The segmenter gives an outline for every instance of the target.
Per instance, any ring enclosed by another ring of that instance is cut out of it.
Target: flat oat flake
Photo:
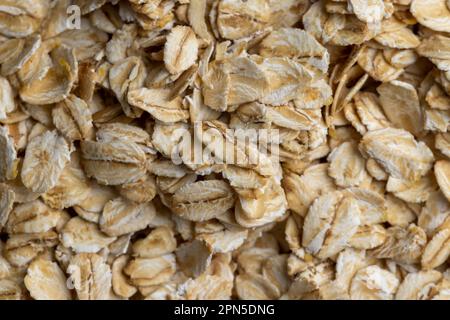
[[[25,186],[34,192],[45,192],[55,186],[65,166],[70,159],[71,147],[67,141],[55,131],[48,131],[32,139],[28,145],[22,166],[21,175],[22,180]]]

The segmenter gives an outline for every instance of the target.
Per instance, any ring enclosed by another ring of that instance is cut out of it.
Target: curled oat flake
[[[171,30],[166,39],[166,42],[164,48],[164,62],[168,71],[173,74],[184,71],[194,64],[197,58],[198,48],[198,43],[195,34],[191,28],[182,26],[177,26]]]
[[[111,271],[110,267],[101,256],[93,253],[81,253],[72,257],[72,258],[66,271],[76,291],[79,300],[106,300],[110,297],[111,281]]]
[[[128,298],[134,295],[138,291],[135,287],[130,284],[122,270],[127,264],[130,258],[125,255],[122,255],[114,260],[112,267],[112,287],[115,293],[121,297]]]
[[[17,174],[18,159],[17,158],[17,151],[14,145],[14,141],[8,132],[7,128],[2,126],[0,129],[0,148],[1,146],[0,171],[1,175],[0,177],[0,181],[11,180],[15,178]]]
[[[92,138],[93,131],[92,124],[92,116],[88,106],[85,101],[73,95],[71,95],[52,110],[53,122],[59,131],[69,140],[75,140],[88,139]]]
[[[356,201],[351,197],[346,197],[340,192],[335,192],[317,198],[310,207],[305,219],[303,227],[303,235],[302,244],[310,253],[322,259],[332,256],[345,248],[349,239],[356,233],[360,220],[359,218],[360,214]]]
[[[130,277],[131,283],[137,286],[149,286],[161,284],[168,281],[172,277],[175,272],[176,264],[175,256],[172,254],[168,254],[152,258],[136,258],[130,261],[130,263],[125,267],[124,272]]]
[[[71,300],[71,294],[66,285],[67,281],[63,272],[60,268],[57,263],[38,258],[28,267],[27,274],[24,279],[25,285],[30,292],[30,295],[37,300]]]
[[[34,200],[36,201],[29,202],[16,206],[10,214],[6,226],[7,233],[37,233],[49,231],[51,229],[57,227],[64,214],[60,211],[54,210],[48,207],[39,200]]]
[[[448,3],[444,0],[413,0],[411,3],[411,12],[418,21],[425,26],[429,28],[438,31],[450,32],[450,10],[448,7]]]
[[[414,137],[408,131],[397,129],[385,128],[387,129],[375,130],[364,135],[361,141],[360,146],[361,151],[369,157],[374,159],[389,173],[395,178],[405,178],[409,180],[417,180],[428,172],[431,168],[434,158],[433,154],[425,143],[415,141]],[[392,154],[390,147],[395,151]]]
[[[106,246],[112,243],[115,239],[115,237],[109,237],[101,232],[96,224],[86,221],[79,217],[75,217],[66,223],[61,233],[61,241],[64,246],[72,248],[76,252],[89,252],[96,253]]]
[[[78,73],[78,64],[73,50],[64,46],[62,46],[50,52],[50,56],[53,64],[52,68],[48,68],[48,70],[44,76],[34,78],[20,89],[20,96],[22,100],[28,103],[40,105],[53,103],[61,101],[69,95]]]
[[[105,204],[102,214],[99,220],[100,229],[106,234],[110,236],[120,236],[128,233],[132,233],[146,228],[154,218],[155,214],[155,209],[152,203],[136,204],[120,197],[115,199],[111,200]]]
[[[184,186],[175,192],[172,199],[172,210],[177,214],[186,219],[194,221],[202,221],[217,217],[218,216],[226,211],[234,205],[234,196],[233,192],[226,182],[218,180],[211,180],[207,181],[197,182]]]
[[[369,266],[369,267],[359,270],[351,281],[350,295],[351,299],[358,300],[392,300],[400,281],[392,273],[377,266]]]

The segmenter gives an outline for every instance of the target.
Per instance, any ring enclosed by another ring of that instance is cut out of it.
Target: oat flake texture
[[[41,300],[156,300],[253,299],[450,300],[450,0],[32,0],[0,0],[0,299]],[[69,16],[68,6],[78,6],[80,15]]]

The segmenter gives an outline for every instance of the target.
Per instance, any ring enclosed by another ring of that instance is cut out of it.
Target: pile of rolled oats
[[[450,299],[450,48],[450,0],[23,0],[0,0],[0,299]],[[239,135],[251,132],[242,145]],[[200,157],[191,151],[200,147]]]

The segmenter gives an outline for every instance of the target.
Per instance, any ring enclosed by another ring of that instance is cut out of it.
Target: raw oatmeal
[[[450,1],[442,0],[0,0],[0,299],[100,300],[104,299],[450,299],[450,43]]]

